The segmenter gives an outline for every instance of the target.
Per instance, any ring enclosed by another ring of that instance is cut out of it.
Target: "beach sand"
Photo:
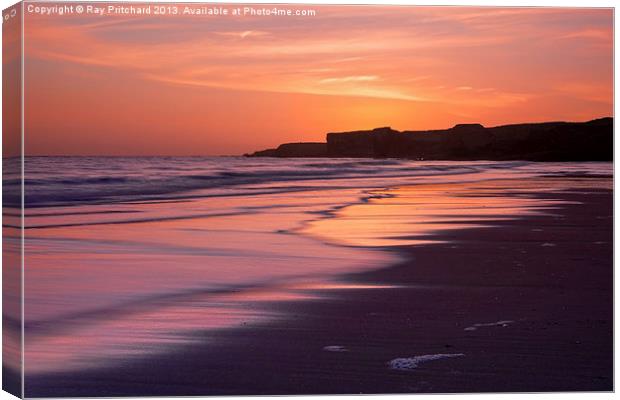
[[[402,256],[403,261],[388,268],[344,276],[342,280],[353,285],[345,289],[314,289],[320,296],[308,301],[274,302],[270,308],[287,313],[285,320],[196,335],[209,345],[193,345],[168,354],[130,362],[106,369],[93,369],[71,374],[50,374],[30,377],[26,390],[26,396],[302,394],[433,392],[439,393],[462,392],[611,391],[613,387],[613,237],[611,177],[572,177],[485,182],[485,190],[520,197],[524,188],[539,202],[562,200],[546,213],[526,213],[515,219],[496,218],[464,229],[435,231],[429,236],[410,238],[423,240],[420,245],[403,245],[389,249]],[[533,188],[565,188],[533,194]],[[372,289],[363,289],[363,285],[381,285]]]

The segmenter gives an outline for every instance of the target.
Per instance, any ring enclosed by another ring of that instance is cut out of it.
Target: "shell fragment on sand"
[[[503,321],[499,321],[490,323],[478,323],[468,327],[464,328],[465,331],[474,331],[478,329],[480,327],[488,327],[497,326],[506,327],[510,324],[514,323],[514,321],[508,320],[501,320]]]
[[[395,370],[408,371],[417,368],[421,363],[438,360],[446,358],[451,358],[464,356],[464,353],[452,353],[450,354],[439,354],[423,355],[406,358],[397,358],[390,361],[388,363],[389,368]]]
[[[350,351],[345,347],[340,345],[332,345],[323,347],[324,352],[325,351],[334,352],[346,352]]]

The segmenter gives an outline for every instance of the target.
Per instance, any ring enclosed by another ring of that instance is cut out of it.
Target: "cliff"
[[[512,160],[555,161],[611,161],[613,157],[613,118],[603,118],[581,123],[557,122],[508,125],[486,128],[479,124],[459,124],[450,129],[422,131],[406,131],[400,132],[387,127],[364,131],[328,133],[326,143],[290,143],[281,145],[277,148],[256,152],[247,156],[290,157],[340,157],[405,158],[435,160]]]

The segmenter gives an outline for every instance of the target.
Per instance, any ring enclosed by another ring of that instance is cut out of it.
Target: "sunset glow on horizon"
[[[324,141],[326,132],[368,129],[386,125],[398,130],[443,129],[459,123],[481,123],[487,127],[520,122],[581,121],[613,115],[613,9],[331,6],[306,6],[302,8],[316,10],[316,16],[116,16],[77,15],[49,16],[25,13],[25,151],[27,155],[236,155],[276,146],[284,142]],[[278,5],[283,8],[298,9],[303,6]]]

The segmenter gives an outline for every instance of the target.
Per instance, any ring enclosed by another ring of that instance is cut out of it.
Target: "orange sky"
[[[26,153],[32,155],[193,155],[239,154],[292,141],[323,141],[327,132],[390,126],[396,129],[448,128],[456,123],[477,122],[490,126],[509,123],[560,120],[578,121],[613,115],[612,9],[562,9],[334,6],[310,6],[319,14],[313,17],[65,16],[42,16],[25,13],[25,55]]]

